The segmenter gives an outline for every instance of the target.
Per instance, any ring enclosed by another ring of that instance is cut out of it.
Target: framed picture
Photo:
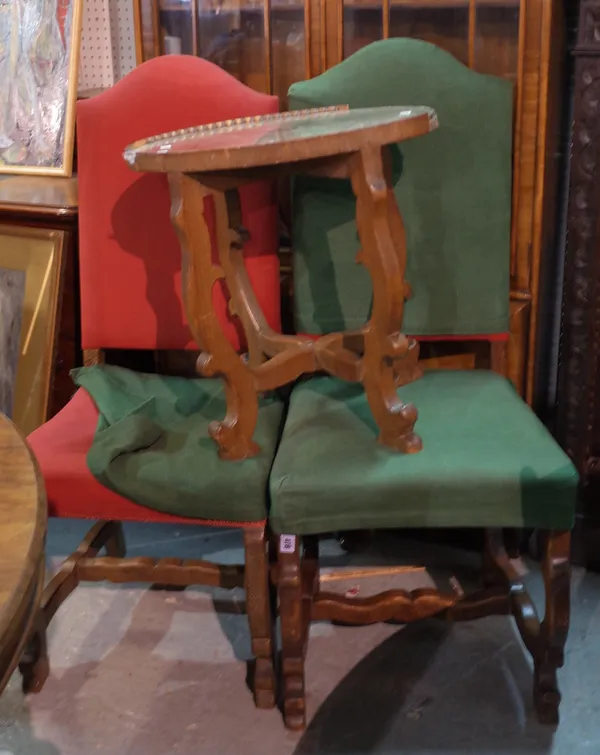
[[[70,176],[72,172],[79,56],[83,0],[0,0],[0,173],[21,173]]]
[[[63,264],[64,232],[60,231],[16,226],[0,225],[0,411],[12,419],[23,433],[27,434],[46,421],[53,374]]]

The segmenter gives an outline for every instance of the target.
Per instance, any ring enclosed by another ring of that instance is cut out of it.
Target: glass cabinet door
[[[446,0],[442,2],[415,2],[415,0],[390,0],[390,8],[389,37],[410,37],[424,40],[444,49],[452,54],[466,66],[469,62],[468,50],[469,28],[469,0]]]
[[[284,108],[290,84],[317,74],[374,41],[391,37],[411,37],[428,41],[446,50],[466,65],[480,72],[493,74],[516,81],[517,76],[521,7],[520,0],[134,0],[139,10],[143,59],[170,53],[194,54],[212,61],[253,89],[278,95]]]
[[[309,37],[306,28],[310,21],[310,4],[302,0],[271,0],[271,62],[273,78],[272,92],[278,96],[283,106],[287,108],[287,91],[292,83],[303,80],[310,77],[309,53],[307,47]]]
[[[474,69],[480,72],[497,75],[517,83],[518,73],[519,38],[521,9],[519,0],[503,0],[499,1],[477,0],[474,47]]]
[[[348,57],[361,48],[375,41],[385,38],[384,31],[384,11],[381,0],[346,0],[343,4],[343,58]]]
[[[291,83],[307,78],[306,24],[310,16],[310,0],[140,0],[141,31],[144,60],[163,54],[193,54],[214,62],[250,87],[258,91],[277,94],[284,101]]]
[[[329,39],[336,38],[339,60],[345,58],[371,42],[390,37],[411,37],[430,42],[449,52],[466,65],[480,72],[496,75],[516,81],[517,77],[521,6],[519,0],[323,0],[323,2],[338,4],[338,29],[333,33],[329,29]]]

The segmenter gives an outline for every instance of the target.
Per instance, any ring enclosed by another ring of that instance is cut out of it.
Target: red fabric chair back
[[[170,220],[170,198],[165,174],[140,174],[129,169],[122,156],[125,147],[136,140],[167,131],[233,118],[278,112],[278,99],[253,91],[210,62],[191,56],[162,56],[141,65],[106,92],[77,104],[82,348],[163,349],[197,348],[186,323],[181,297],[181,250]],[[280,295],[278,251],[277,212],[274,185],[265,182],[240,189],[242,222],[251,234],[244,252],[249,277],[270,325],[280,330]],[[214,286],[214,304],[232,345],[243,348],[241,325],[228,314],[223,286]]]

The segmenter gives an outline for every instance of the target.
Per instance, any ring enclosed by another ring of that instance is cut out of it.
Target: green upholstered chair
[[[577,481],[576,469],[502,373],[481,370],[426,370],[424,377],[398,390],[403,400],[414,404],[419,414],[416,429],[423,441],[423,451],[406,456],[377,444],[377,433],[362,387],[329,377],[315,377],[295,385],[271,477],[271,527],[279,538],[277,578],[282,631],[282,688],[286,724],[301,729],[305,722],[304,664],[310,619],[330,619],[357,624],[391,620],[405,622],[439,614],[455,620],[512,613],[534,662],[534,699],[540,720],[555,723],[560,699],[556,681],[569,622],[569,548]],[[408,256],[407,277],[414,293],[406,307],[403,331],[418,337],[502,339],[508,330],[512,91],[509,83],[470,71],[443,50],[412,39],[391,39],[368,46],[318,78],[293,85],[289,94],[292,108],[349,103],[350,107],[385,105],[427,105],[437,109],[440,125],[438,132],[393,149],[397,199],[406,224]],[[338,530],[425,528],[485,528],[481,589],[474,595],[443,594],[434,590],[396,591],[365,599],[323,593],[318,590],[318,535]],[[354,262],[358,244],[351,187],[341,181],[302,178],[294,183],[295,304],[298,330],[318,333],[361,326],[369,316],[371,291],[366,272]],[[546,615],[541,622],[505,550],[503,530],[524,527],[543,532],[543,567],[546,589]]]

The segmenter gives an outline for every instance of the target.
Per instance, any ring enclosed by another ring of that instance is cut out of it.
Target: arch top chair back
[[[170,198],[166,176],[134,173],[123,159],[124,147],[141,138],[216,121],[278,112],[278,99],[253,91],[210,62],[190,56],[165,56],[143,63],[106,92],[77,104],[80,239],[81,336],[86,365],[74,378],[80,388],[66,407],[28,438],[45,479],[50,516],[97,520],[75,555],[71,556],[46,589],[40,620],[39,637],[59,606],[81,580],[137,581],[180,586],[199,584],[246,587],[252,648],[257,656],[254,689],[257,706],[274,706],[273,648],[268,587],[268,543],[265,536],[267,479],[279,432],[283,406],[274,399],[258,413],[263,455],[234,466],[220,460],[207,429],[211,421],[224,419],[225,403],[221,380],[192,380],[143,374],[104,364],[104,350],[198,351],[186,322],[181,295],[181,249],[170,220]],[[244,534],[246,567],[224,567],[205,561],[126,559],[122,521],[161,522],[241,528]],[[279,328],[280,308],[277,213],[274,185],[264,182],[246,187],[240,194],[242,220],[250,237],[244,248],[245,264],[263,310],[273,327]],[[164,444],[156,447],[176,456],[152,457],[152,443],[123,449],[128,456],[117,479],[110,459],[103,475],[95,465],[108,438],[124,441],[176,413],[191,417],[188,446],[193,453],[194,489],[191,494],[176,474],[187,473],[165,427]],[[244,349],[243,332],[229,312],[226,287],[215,284],[213,292],[216,311],[233,346]],[[28,688],[39,688],[43,682],[41,652],[22,666]],[[133,396],[155,413],[142,417],[127,403]],[[183,514],[176,505],[185,499],[189,503]],[[109,557],[96,557],[103,548]]]
[[[352,108],[392,105],[428,105],[436,110],[440,127],[425,139],[408,140],[391,148],[394,190],[407,232],[407,278],[412,292],[405,309],[402,331],[421,340],[506,340],[509,328],[509,287],[512,156],[513,86],[507,81],[470,70],[448,53],[427,42],[408,38],[393,38],[369,45],[316,78],[294,84],[289,91],[290,108],[348,105]],[[354,261],[359,248],[354,211],[354,197],[348,182],[298,176],[293,185],[294,284],[296,325],[299,332],[322,333],[361,326],[370,315],[371,289],[367,270]]]
[[[153,59],[134,70],[114,87],[95,97],[78,103],[77,120],[79,163],[81,318],[83,348],[166,349],[196,348],[186,323],[181,298],[181,249],[170,219],[170,200],[166,176],[132,172],[122,157],[125,147],[137,140],[157,134],[232,118],[278,112],[278,99],[254,92],[212,63],[196,57],[172,55]],[[265,182],[242,188],[240,199],[243,221],[251,236],[244,249],[245,260],[251,282],[270,322],[279,326],[278,266],[277,207],[272,184]],[[224,288],[216,285],[214,296],[216,309],[234,346],[243,345],[242,332],[227,312]]]

